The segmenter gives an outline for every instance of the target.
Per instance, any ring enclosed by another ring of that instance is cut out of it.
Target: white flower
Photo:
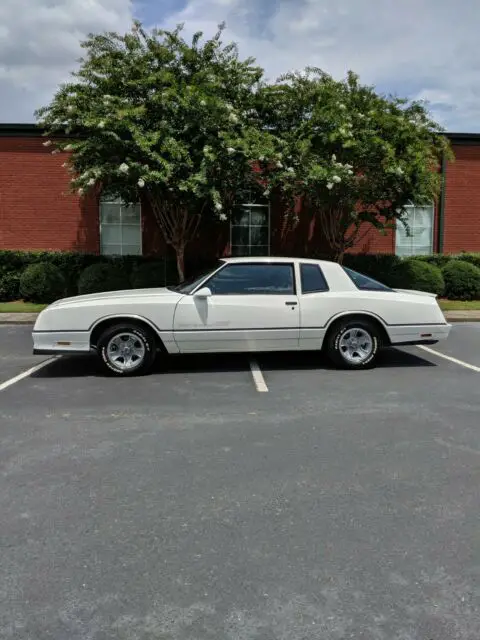
[[[337,183],[337,184],[341,182],[341,178],[339,176],[335,175],[332,178],[332,182]]]
[[[48,147],[52,145],[52,141],[50,140],[48,140],[43,143],[44,148],[45,147]]]
[[[345,110],[346,109],[346,105],[342,103],[338,103],[340,104],[338,105],[341,110]]]
[[[65,151],[71,151],[73,149],[73,145],[71,144],[67,144],[64,148]]]
[[[64,162],[62,165],[63,168],[67,168],[69,165],[69,163],[68,162]]]
[[[75,109],[74,105],[68,105],[67,110],[69,112],[73,112]]]
[[[236,114],[232,113],[230,113],[229,116],[229,120],[233,123],[238,123],[238,116]]]
[[[96,180],[94,179],[96,178],[90,178],[87,183],[88,186],[92,186],[95,185]]]
[[[57,148],[55,149],[51,152],[52,155],[56,155],[56,154],[60,153],[60,149]]]
[[[84,194],[84,190],[83,188],[79,188],[78,191],[78,195],[81,196]]]
[[[332,190],[334,185],[333,183],[329,182],[328,184],[327,182],[327,186],[326,184],[328,190]]]
[[[336,162],[337,158],[335,154],[332,154],[331,158],[332,160],[332,162]]]
[[[225,213],[221,213],[219,216],[219,220],[223,222],[227,220],[227,215]]]
[[[228,147],[230,148],[227,148],[227,153],[230,155],[234,154],[236,150],[232,147]]]
[[[397,167],[396,170],[396,174],[399,176],[403,176],[404,174],[404,172],[402,168],[401,167]]]
[[[145,181],[141,178],[140,178],[137,183],[138,187],[143,188],[145,185]]]
[[[223,207],[221,203],[217,202],[216,204],[215,202],[215,209],[220,212],[221,210],[222,212]]]
[[[264,156],[260,156],[259,159],[260,162],[262,162],[266,159],[265,158]]]
[[[294,168],[290,167],[288,167],[287,170],[288,172],[294,174],[292,173],[296,173],[295,172]]]
[[[264,197],[268,197],[270,194],[270,190],[266,189],[263,193],[263,195]]]
[[[200,103],[201,106],[206,106],[206,104],[207,104],[205,100],[201,100]]]
[[[98,128],[103,129],[105,127],[105,123],[104,121],[100,121],[98,124]]]
[[[122,163],[119,167],[119,170],[120,172],[125,174],[129,172],[129,167],[126,163]]]
[[[279,168],[283,168],[283,165],[281,161],[277,161],[276,163],[276,167]]]
[[[225,105],[227,109],[227,110],[232,111],[233,111],[233,107],[230,103],[226,103]]]
[[[350,176],[352,176],[354,172],[350,169],[347,171],[347,174]]]

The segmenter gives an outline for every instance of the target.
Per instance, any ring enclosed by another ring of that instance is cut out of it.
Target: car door
[[[296,290],[294,264],[287,261],[279,263],[245,262],[229,263],[201,285],[201,289],[181,299],[177,306],[174,318],[174,338],[180,352],[212,352],[288,350],[298,348],[299,336],[299,308]]]

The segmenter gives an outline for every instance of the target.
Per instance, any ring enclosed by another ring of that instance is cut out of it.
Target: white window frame
[[[399,219],[396,224],[395,249],[396,256],[404,257],[409,257],[423,255],[430,255],[434,253],[434,238],[435,216],[435,205],[434,202],[423,205],[416,205],[412,203],[404,207],[408,216],[408,230]],[[419,250],[419,247],[415,245],[415,217],[416,209],[431,209],[431,224],[429,244],[429,248],[427,252],[423,250]],[[402,239],[405,240],[405,235],[407,232],[406,241],[409,243],[401,246],[399,230],[401,229],[403,237]]]
[[[249,245],[233,245],[233,231],[234,227],[238,227],[242,228],[241,225],[235,225],[231,219],[230,224],[230,245],[233,256],[233,247],[244,247],[248,252],[242,255],[246,257],[261,257],[250,252],[253,247],[263,246],[267,247],[267,256],[270,256],[271,242],[271,207],[269,202],[267,203],[243,203],[236,205],[236,208],[254,208],[267,210],[267,225],[252,225],[250,217],[248,228],[249,232]],[[264,245],[256,245],[251,243],[251,229],[257,227],[263,228],[267,226],[267,243]]]
[[[141,202],[131,203],[126,204],[121,198],[106,197],[100,198],[99,205],[99,228],[100,250],[100,255],[143,255],[143,244],[142,221],[142,211]],[[139,242],[139,253],[131,254],[125,252],[125,246],[131,246],[131,243],[123,243],[123,229],[125,226],[134,227],[137,225],[131,224],[123,224],[121,220],[121,211],[122,207],[133,207],[131,206],[138,207],[139,213],[139,218],[138,225],[140,241]],[[105,252],[103,248],[104,246],[102,240],[102,230],[106,227],[120,227],[120,253],[115,253]],[[104,204],[111,205],[118,205],[120,208],[120,223],[107,223],[102,221],[102,207]]]

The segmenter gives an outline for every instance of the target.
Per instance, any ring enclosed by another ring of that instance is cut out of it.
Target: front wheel
[[[151,332],[135,324],[121,324],[106,329],[99,339],[97,349],[102,362],[107,371],[119,376],[129,376],[145,374],[151,369],[155,358],[156,350],[155,340]]]
[[[326,350],[327,355],[336,366],[346,369],[363,369],[372,368],[375,364],[380,344],[380,338],[377,330],[372,324],[367,321],[361,320],[345,320],[338,323],[330,333],[327,339]]]

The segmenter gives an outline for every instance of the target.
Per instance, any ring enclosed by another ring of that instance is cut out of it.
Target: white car
[[[107,370],[123,376],[144,373],[150,369],[157,354],[323,350],[337,367],[362,369],[373,366],[380,348],[392,345],[433,344],[448,337],[451,326],[447,323],[434,294],[407,290],[393,290],[372,279],[332,262],[295,258],[230,258],[221,260],[214,270],[174,287],[106,292],[61,299],[47,307],[38,317],[32,334],[35,354],[70,354],[97,352]]]

